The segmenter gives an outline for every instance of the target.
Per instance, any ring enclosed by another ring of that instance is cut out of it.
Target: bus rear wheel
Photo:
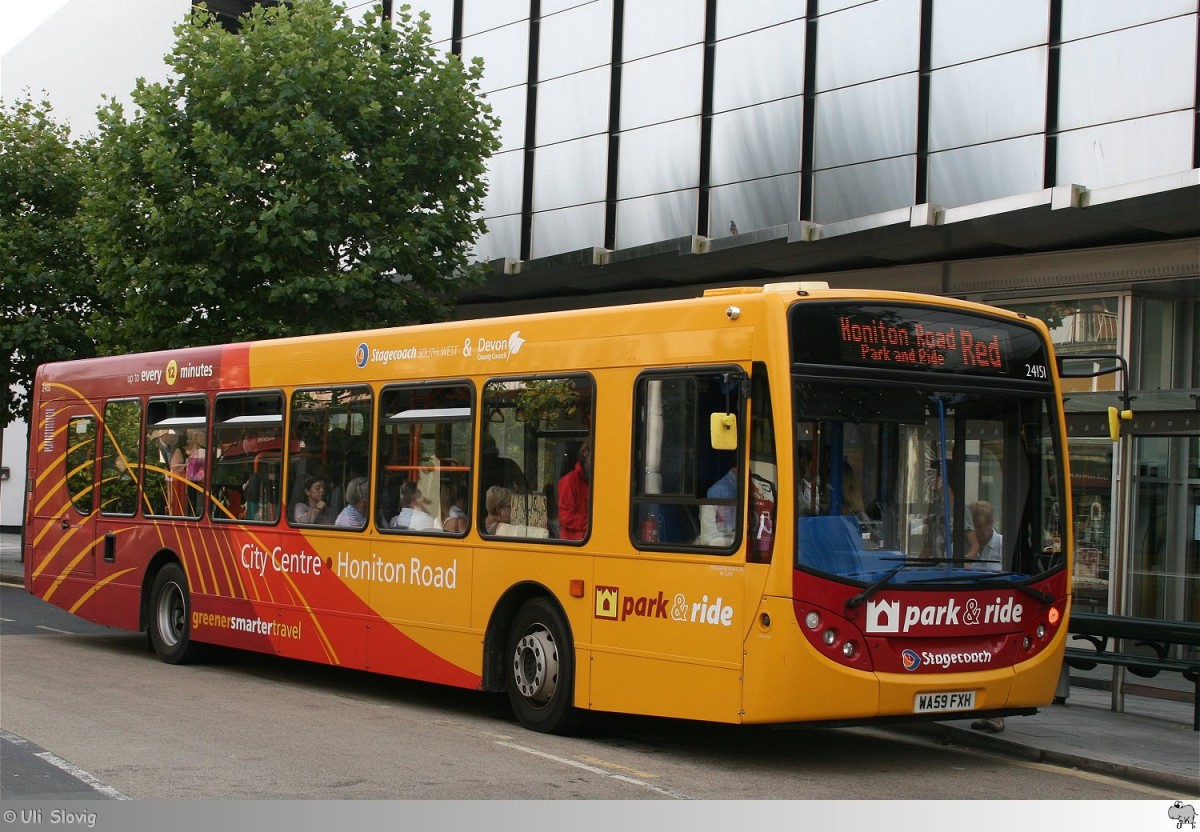
[[[172,664],[183,664],[193,660],[197,654],[197,646],[190,640],[190,598],[186,574],[176,562],[164,566],[156,576],[152,586],[150,598],[150,612],[148,625],[150,642],[156,654],[161,661]]]
[[[553,604],[544,598],[535,598],[525,603],[518,612],[509,633],[506,667],[506,684],[509,700],[520,723],[527,729],[543,733],[565,734],[577,729],[581,721],[581,713],[572,705],[574,681],[574,656],[568,628],[561,614]]]

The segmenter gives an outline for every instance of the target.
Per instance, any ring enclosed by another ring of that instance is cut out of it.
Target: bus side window
[[[745,376],[736,366],[699,371],[646,373],[636,382],[634,400],[635,459],[630,536],[640,548],[699,548],[730,552],[741,542],[746,475],[741,461],[743,453],[740,436],[735,450],[714,449],[711,431],[712,413],[735,414],[734,424],[742,424],[741,383]]]
[[[478,496],[480,527],[484,534],[540,539],[583,541],[590,535],[594,516],[590,474],[581,468],[581,459],[592,451],[595,383],[588,375],[490,379],[484,387],[483,412],[489,415],[481,424],[480,485]],[[511,509],[504,521],[487,526],[486,495],[491,486],[500,486],[512,493]]]
[[[66,469],[66,480],[71,501],[78,513],[85,516],[90,515],[93,510],[97,427],[95,418],[91,416],[73,418],[69,421],[67,433],[67,452],[64,458]]]
[[[291,397],[290,436],[287,451],[287,518],[292,525],[334,525],[346,505],[346,491],[351,482],[369,473],[373,395],[368,387],[297,389]],[[356,522],[344,527],[362,529],[356,515]],[[366,515],[370,513],[369,498]]]
[[[214,407],[210,484],[210,513],[214,520],[273,523],[278,519],[281,499],[284,403],[282,393],[271,392],[218,397]]]
[[[473,446],[473,390],[466,382],[445,384],[396,386],[385,388],[380,395],[374,508],[370,511],[377,528],[383,531],[410,534],[465,534],[470,524]]]
[[[130,516],[136,513],[139,483],[141,479],[139,452],[141,429],[141,403],[136,400],[109,401],[105,408],[101,462],[100,503],[101,514]]]

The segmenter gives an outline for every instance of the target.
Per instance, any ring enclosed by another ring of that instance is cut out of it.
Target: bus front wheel
[[[190,641],[190,599],[186,574],[176,562],[164,566],[156,576],[152,586],[150,599],[149,634],[151,644],[159,659],[169,664],[184,664],[196,657],[196,645]]]
[[[580,712],[573,707],[574,656],[568,628],[561,614],[554,605],[544,598],[535,598],[525,603],[517,613],[509,634],[506,668],[506,685],[509,699],[517,718],[524,727],[537,732],[561,734],[571,732],[580,723]]]

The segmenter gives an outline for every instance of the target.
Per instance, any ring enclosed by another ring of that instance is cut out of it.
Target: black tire
[[[159,660],[171,664],[185,664],[198,657],[198,647],[190,640],[190,595],[186,576],[182,568],[176,563],[168,563],[157,573],[151,589],[148,622],[148,632],[151,645]]]
[[[584,714],[573,706],[574,686],[574,654],[569,629],[557,607],[545,598],[535,598],[525,603],[514,618],[506,645],[505,662],[506,688],[513,711],[524,728],[541,733],[567,734],[579,729]]]

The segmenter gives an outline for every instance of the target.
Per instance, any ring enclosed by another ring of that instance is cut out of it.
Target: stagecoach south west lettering
[[[867,601],[865,629],[867,633],[906,633],[915,627],[944,627],[1020,623],[1023,617],[1024,607],[1011,596],[1007,600],[998,596],[991,602],[982,605],[979,600],[972,598],[961,604],[952,598],[943,604],[921,605],[904,605],[898,600]]]
[[[980,337],[970,328],[949,326],[945,329],[931,329],[920,323],[898,326],[877,319],[857,324],[845,315],[839,319],[838,333],[843,347],[855,351],[850,357],[863,362],[899,365],[943,366],[951,363],[965,367],[1002,371],[1004,367],[1004,358],[998,333]]]

